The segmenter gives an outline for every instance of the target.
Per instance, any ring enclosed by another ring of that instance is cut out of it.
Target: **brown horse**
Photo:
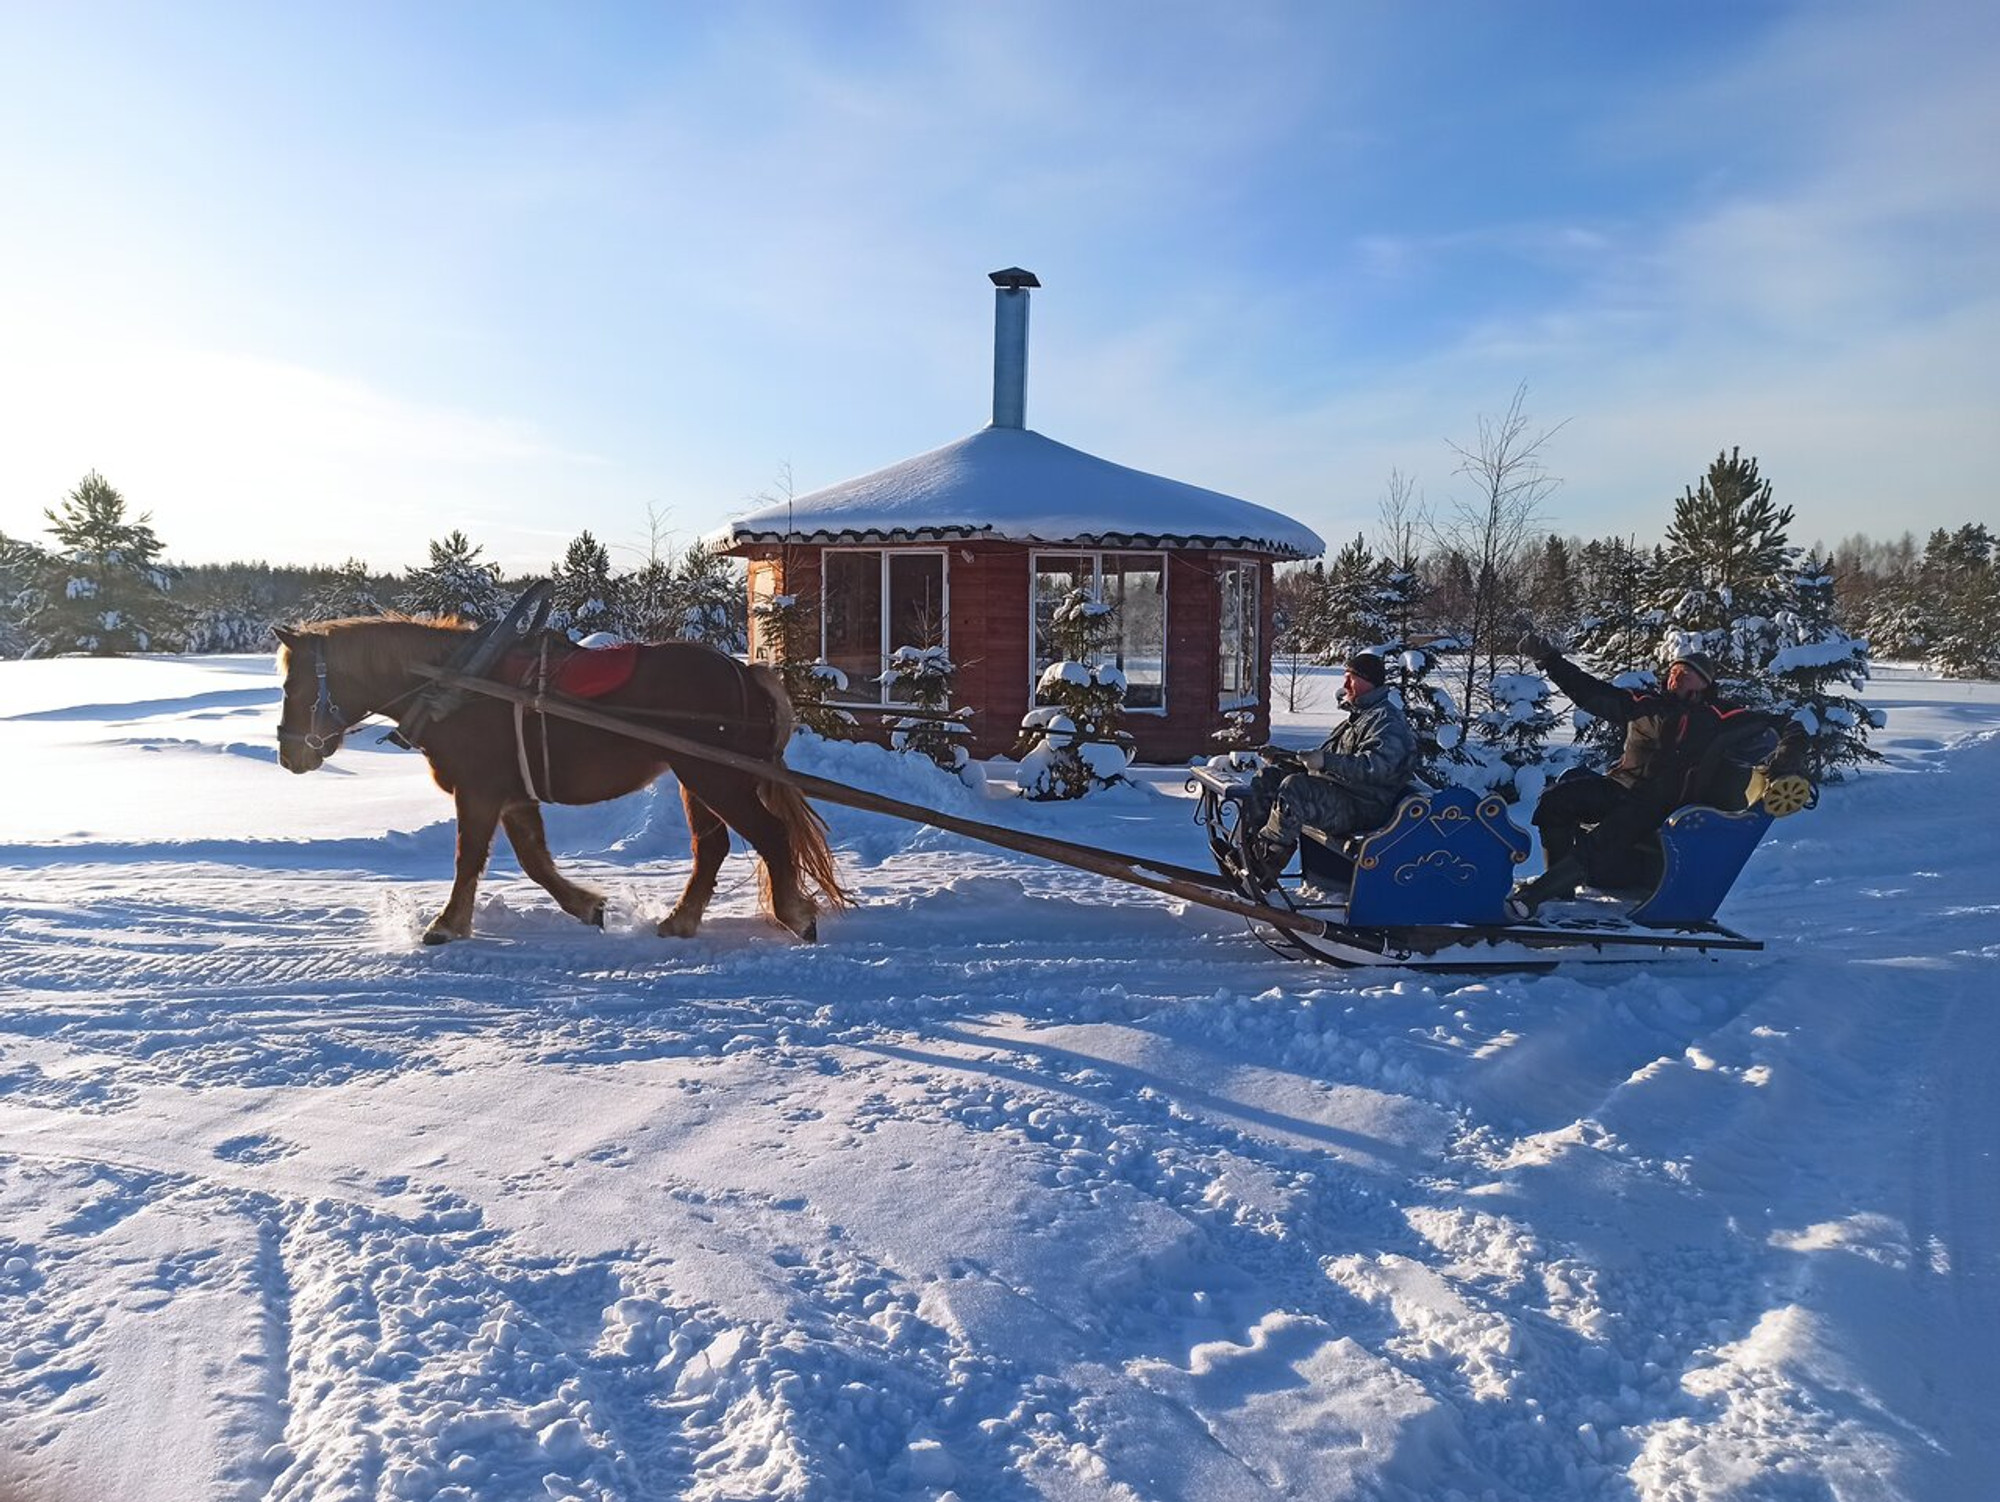
[[[688,883],[658,933],[692,937],[711,898],[733,828],[761,855],[764,910],[805,941],[816,939],[816,904],[808,885],[833,909],[847,906],[820,819],[795,788],[563,719],[528,712],[519,727],[512,704],[472,693],[460,708],[429,723],[417,736],[437,784],[456,799],[456,877],[449,899],[422,936],[431,945],[469,936],[476,889],[497,827],[504,828],[524,871],[581,922],[602,926],[604,897],[561,876],[548,849],[538,802],[588,804],[624,796],[671,769],[680,782],[695,862]],[[329,621],[278,631],[285,698],[278,731],[280,763],[293,773],[311,772],[338,750],[349,727],[377,713],[403,723],[431,683],[415,666],[441,666],[465,644],[469,626],[391,616]],[[669,642],[639,647],[628,680],[594,702],[604,710],[642,722],[652,713],[674,734],[781,766],[794,716],[777,674],[697,643]]]

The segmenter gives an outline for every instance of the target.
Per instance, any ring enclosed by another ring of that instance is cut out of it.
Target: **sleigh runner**
[[[478,633],[425,622],[340,621],[283,633],[287,678],[280,758],[294,772],[315,768],[361,718],[380,713],[399,722],[393,738],[422,750],[460,809],[458,879],[426,942],[469,934],[473,891],[497,825],[513,841],[525,872],[583,922],[602,923],[603,899],[557,874],[541,834],[540,802],[590,802],[632,791],[670,768],[680,779],[696,859],[687,889],[659,931],[685,937],[699,924],[733,827],[763,855],[772,916],[803,939],[815,937],[813,892],[830,907],[846,904],[812,800],[902,818],[1232,914],[1278,953],[1348,966],[1387,965],[1474,970],[1552,966],[1563,961],[1762,949],[1761,943],[1714,922],[1714,914],[1774,814],[1761,802],[1740,813],[1684,808],[1662,830],[1663,877],[1634,909],[1569,910],[1524,924],[1506,922],[1502,903],[1530,844],[1498,800],[1455,788],[1406,798],[1385,827],[1345,845],[1308,837],[1296,878],[1258,882],[1240,855],[1241,771],[1198,767],[1190,776],[1214,871],[1131,856],[949,814],[793,770],[782,759],[792,720],[774,673],[689,642],[582,651],[539,634],[547,597],[531,590],[501,624]],[[603,772],[585,779],[572,764],[579,756]],[[687,703],[690,680],[707,685],[700,702]]]

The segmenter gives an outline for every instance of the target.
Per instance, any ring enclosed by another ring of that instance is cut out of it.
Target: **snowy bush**
[[[1073,799],[1120,780],[1134,753],[1131,737],[1118,728],[1126,686],[1125,676],[1114,664],[1099,661],[1115,621],[1115,608],[1077,588],[1055,608],[1047,634],[1060,659],[1048,665],[1037,686],[1037,699],[1044,701],[1023,718],[1017,784],[1026,796],[1039,800]]]
[[[1817,780],[1839,781],[1848,767],[1880,757],[1868,745],[1868,732],[1882,722],[1856,695],[1864,689],[1869,677],[1869,643],[1865,637],[1851,636],[1833,621],[1834,583],[1831,567],[1809,556],[1791,581],[1791,598],[1778,613],[1774,625],[1780,645],[1764,666],[1775,682],[1778,701],[1809,732],[1808,773]]]
[[[1473,759],[1463,746],[1458,704],[1448,689],[1431,678],[1441,652],[1458,648],[1456,637],[1435,638],[1420,646],[1396,644],[1386,657],[1394,686],[1402,705],[1417,747],[1419,778],[1437,787],[1460,781],[1459,774]]]
[[[961,718],[935,718],[951,715],[950,701],[957,668],[943,648],[902,646],[891,653],[889,671],[883,675],[896,699],[924,712],[921,716],[908,716],[894,721],[891,728],[891,745],[899,751],[925,756],[946,771],[961,772],[971,759],[965,743],[971,734]]]
[[[1224,712],[1220,724],[1209,736],[1209,744],[1215,751],[1225,753],[1236,750],[1246,750],[1253,745],[1253,727],[1255,723],[1255,710],[1240,709]]]
[[[775,594],[759,598],[751,613],[758,626],[760,644],[779,676],[801,726],[829,739],[850,739],[857,723],[852,715],[829,702],[830,695],[847,691],[846,674],[816,657],[812,644],[817,634],[817,615],[793,594]]]
[[[1531,769],[1540,769],[1548,758],[1548,739],[1558,721],[1549,704],[1554,688],[1540,673],[1504,673],[1495,676],[1487,688],[1488,706],[1475,721],[1479,739],[1507,770],[1506,788],[1525,795],[1522,779]],[[1539,773],[1528,779],[1539,793]]]

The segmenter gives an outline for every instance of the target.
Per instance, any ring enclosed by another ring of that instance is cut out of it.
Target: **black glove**
[[[1258,753],[1263,760],[1273,765],[1297,767],[1303,765],[1301,754],[1292,749],[1274,745],[1266,745],[1258,748]]]
[[[1523,636],[1517,644],[1517,649],[1520,655],[1539,665],[1560,654],[1560,649],[1549,638],[1532,631]]]

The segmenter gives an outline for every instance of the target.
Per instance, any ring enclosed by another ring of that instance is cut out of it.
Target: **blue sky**
[[[1463,491],[1451,451],[1523,386],[1561,487],[1547,509],[1558,531],[1655,537],[1715,452],[1740,444],[1798,513],[1797,541],[2000,519],[2000,105],[2000,8],[1969,3],[1223,3],[684,5],[29,5],[0,6],[0,532],[39,537],[43,511],[94,467],[153,517],[173,556],[406,566],[455,526],[515,572],[545,567],[580,528],[635,551],[655,514],[682,544],[790,477],[801,493],[940,445],[983,425],[990,409],[991,269],[1035,270],[1028,425],[1093,453],[1286,510],[1333,540],[1370,528],[1392,468],[1441,509]]]

